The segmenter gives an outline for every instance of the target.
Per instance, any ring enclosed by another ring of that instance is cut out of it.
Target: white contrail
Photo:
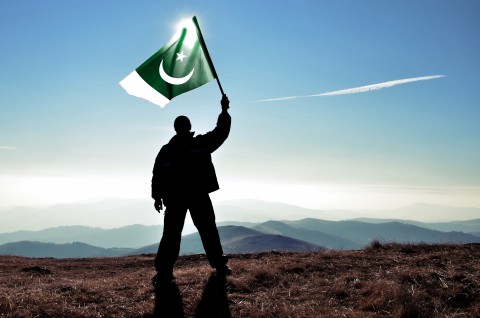
[[[0,146],[0,149],[11,150],[16,150],[17,148],[18,147],[4,146]]]
[[[412,78],[403,79],[374,84],[370,85],[352,88],[334,91],[316,94],[311,95],[295,96],[284,97],[268,99],[258,100],[254,102],[263,102],[278,101],[294,99],[301,98],[313,97],[324,96],[330,96],[351,94],[367,92],[381,89],[398,85],[413,82],[433,79],[445,77],[445,75],[430,75],[432,76],[427,76]]]

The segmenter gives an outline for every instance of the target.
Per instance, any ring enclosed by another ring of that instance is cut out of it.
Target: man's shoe
[[[173,273],[162,273],[158,272],[151,280],[152,284],[155,289],[164,287],[168,287],[172,285],[173,285],[174,278]]]

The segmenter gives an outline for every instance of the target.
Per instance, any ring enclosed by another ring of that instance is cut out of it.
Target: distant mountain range
[[[392,241],[396,242],[451,243],[449,242],[464,243],[479,242],[480,238],[468,233],[451,231],[447,232],[438,231],[425,228],[414,225],[397,222],[375,223],[369,223],[357,221],[327,221],[315,219],[304,219],[297,221],[286,221],[285,223],[294,227],[316,231],[323,233],[341,237],[354,242],[363,246],[374,240],[378,240],[387,242]]]
[[[104,248],[112,248],[116,247],[129,248],[138,248],[159,240],[162,234],[163,226],[159,225],[148,226],[142,225],[132,225],[113,229],[106,229],[83,226],[62,226],[36,231],[19,231],[8,233],[0,233],[0,244],[19,241],[37,241],[41,242],[61,244],[65,243],[80,242]]]
[[[319,251],[325,249],[360,249],[373,240],[416,243],[465,243],[480,242],[480,219],[440,223],[422,223],[414,221],[396,221],[381,219],[370,219],[339,221],[331,221],[309,218],[293,221],[269,221],[260,223],[224,222],[219,223],[219,232],[225,253],[247,253],[276,250],[289,251]],[[0,234],[0,255],[17,255],[31,257],[86,257],[117,256],[156,253],[162,230],[161,226],[132,225],[115,229],[104,229],[81,226],[59,227],[36,231],[22,231]],[[181,246],[181,254],[192,254],[203,253],[203,247],[198,232],[183,236]],[[469,229],[472,233],[466,233],[457,229]],[[435,230],[431,228],[442,228],[446,231]]]
[[[0,246],[0,255],[13,255],[29,257],[79,258],[90,257],[106,257],[132,255],[156,253],[158,248],[158,243],[152,244],[138,249],[126,248],[103,248],[83,243],[78,242],[58,244],[56,243],[47,243],[35,241],[21,241],[19,242],[7,243]],[[240,226],[224,226],[219,228],[222,242],[225,253],[250,253],[276,250],[287,251],[319,251],[325,248],[296,239],[280,235],[275,235],[267,234]],[[183,237],[182,242],[181,254],[194,254],[203,253],[204,251],[198,232]]]
[[[153,225],[158,224],[162,217],[153,209],[153,202],[145,200],[110,199],[95,202],[85,203],[77,203],[61,204],[49,207],[39,208],[25,207],[21,206],[0,210],[0,232],[10,232],[14,229],[31,230],[39,230],[52,227],[56,227],[70,225],[82,225],[90,227],[116,228],[133,224],[142,224]]]
[[[475,219],[458,221],[440,222],[422,222],[410,220],[392,219],[386,219],[364,218],[357,218],[356,221],[361,221],[369,223],[379,223],[396,222],[413,225],[434,230],[447,232],[450,231],[458,231],[472,234],[476,232],[479,233],[480,225],[480,218]]]
[[[325,250],[325,248],[313,243],[308,242],[282,235],[274,234],[268,234],[252,229],[241,226],[227,226],[218,227],[222,245],[224,252],[233,254],[262,252],[275,250],[282,251],[291,251],[304,252]],[[205,252],[198,233],[194,233],[182,237],[180,254],[196,254]],[[156,253],[158,248],[159,242],[133,251],[129,253],[130,255]]]
[[[43,208],[21,207],[6,208],[0,209],[0,233],[12,232],[19,229],[26,230],[37,230],[68,225],[107,228],[118,228],[134,224],[157,225],[161,224],[163,220],[163,215],[156,212],[153,207],[153,201],[146,199],[110,199],[95,202],[63,204]],[[229,201],[214,203],[218,222],[230,221],[259,223],[271,220],[297,220],[307,218],[311,218],[335,221],[367,217],[373,219],[379,219],[414,220],[428,223],[476,219],[480,219],[480,208],[464,208],[425,204],[417,204],[398,209],[361,211],[311,209],[280,203],[267,202],[258,200],[229,200]],[[184,229],[189,233],[195,232],[192,222],[188,218]],[[438,228],[431,228],[438,230],[446,230]]]
[[[33,241],[19,241],[21,242],[7,243],[0,246],[0,255],[13,255],[29,257],[43,257],[66,258],[104,257],[108,257],[125,255],[132,251],[131,249],[117,248],[111,248],[107,249],[98,247],[83,243],[77,242],[62,244],[46,243]]]

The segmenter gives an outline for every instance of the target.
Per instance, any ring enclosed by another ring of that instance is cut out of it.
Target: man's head
[[[188,118],[188,117],[182,115],[177,117],[174,122],[174,127],[177,134],[180,135],[189,133],[191,129],[191,124],[189,119]]]

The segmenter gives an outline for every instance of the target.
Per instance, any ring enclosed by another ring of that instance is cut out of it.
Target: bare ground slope
[[[118,258],[60,259],[34,259],[18,257],[0,257],[0,317],[153,317],[155,308],[162,317],[386,317],[480,317],[480,244],[450,245],[409,245],[372,243],[367,249],[354,251],[324,251],[316,253],[286,253],[274,252],[244,255],[232,255],[230,263],[233,273],[224,284],[213,275],[204,255],[181,256],[175,269],[176,285],[155,295],[150,283],[153,273],[153,255],[133,256]]]

